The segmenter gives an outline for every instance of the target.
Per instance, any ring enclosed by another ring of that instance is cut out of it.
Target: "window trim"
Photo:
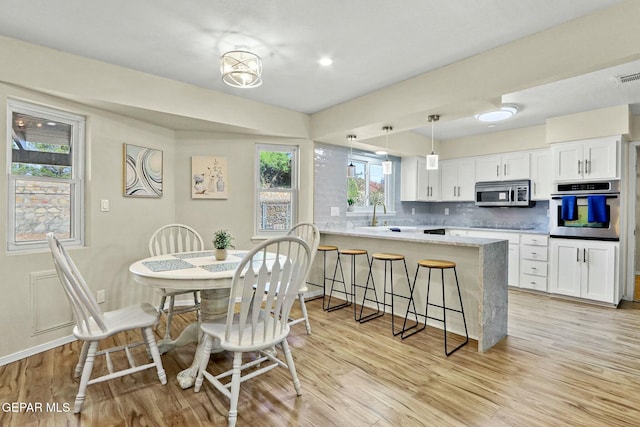
[[[261,216],[259,212],[260,200],[260,195],[263,191],[268,192],[271,190],[262,190],[260,187],[260,154],[262,151],[281,152],[292,152],[292,178],[291,189],[278,189],[277,192],[291,192],[291,227],[297,223],[298,214],[299,184],[299,155],[300,147],[297,145],[256,143],[254,161],[254,236],[261,238],[268,238],[282,235],[287,233],[289,229],[277,230],[260,230],[260,226]]]
[[[15,253],[46,249],[48,245],[46,239],[27,242],[15,242],[15,215],[16,207],[15,182],[19,180],[30,181],[28,180],[62,183],[69,183],[71,187],[70,201],[71,217],[71,238],[62,240],[69,246],[84,246],[85,212],[84,199],[85,171],[86,117],[55,108],[16,99],[7,98],[7,133],[5,142],[7,153],[6,165],[7,181],[7,235],[6,239],[8,252]],[[68,179],[44,177],[32,177],[12,174],[12,121],[14,112],[49,118],[72,126],[71,144],[72,166],[72,177]]]

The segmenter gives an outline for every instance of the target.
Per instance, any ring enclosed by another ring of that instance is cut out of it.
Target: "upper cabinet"
[[[620,161],[619,156],[621,141],[621,137],[606,137],[574,142],[553,144],[551,147],[553,167],[553,177],[555,181],[586,180],[620,178]]]
[[[440,200],[440,195],[439,170],[426,170],[426,158],[422,156],[418,157],[403,157],[401,165],[401,201],[436,201]]]
[[[440,168],[441,174],[440,178],[441,186],[441,193],[440,197],[442,201],[474,201],[475,173],[475,162],[473,158],[462,158],[460,159],[445,160],[440,162]]]
[[[497,155],[481,156],[476,158],[475,167],[475,180],[479,182],[484,181],[509,180],[516,179],[529,179],[530,169],[530,163],[529,152],[514,152],[512,153],[505,153]]]
[[[551,152],[549,149],[532,150],[530,154],[531,166],[531,194],[532,200],[548,200],[552,192],[553,188]]]

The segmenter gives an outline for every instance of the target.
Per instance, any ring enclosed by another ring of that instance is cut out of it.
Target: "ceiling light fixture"
[[[386,147],[385,145],[386,150],[385,154],[386,156],[386,160],[382,162],[382,171],[384,175],[388,175],[392,174],[392,163],[388,158],[388,137],[389,131],[393,131],[393,127],[389,126],[385,126],[381,129],[386,132]]]
[[[240,88],[251,88],[260,86],[262,83],[262,61],[259,56],[251,52],[239,50],[230,51],[222,55],[221,60],[221,72],[223,82],[230,86]]]
[[[518,107],[514,105],[504,105],[499,109],[495,110],[477,114],[474,117],[478,120],[484,122],[494,122],[506,120],[514,116],[518,113]]]
[[[427,120],[431,123],[432,133],[431,131],[432,141],[432,149],[431,154],[426,156],[426,170],[438,170],[438,155],[435,154],[434,147],[434,123],[439,120],[440,115],[429,115]]]
[[[332,65],[333,61],[331,58],[327,57],[324,57],[319,60],[319,64],[322,66],[328,67],[328,66]]]
[[[348,163],[347,172],[347,177],[350,178],[354,178],[355,176],[355,170],[356,168],[351,159],[349,164]],[[347,135],[347,140],[348,140],[351,147],[351,158],[353,157],[353,141],[357,138],[356,135]]]

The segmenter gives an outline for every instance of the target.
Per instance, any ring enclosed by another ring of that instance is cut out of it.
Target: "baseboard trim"
[[[67,344],[76,340],[75,336],[70,335],[55,340],[32,347],[6,356],[0,357],[0,367],[34,355],[60,346]]]

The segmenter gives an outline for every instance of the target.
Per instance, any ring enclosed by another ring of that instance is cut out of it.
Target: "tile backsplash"
[[[407,225],[427,225],[524,230],[534,230],[542,232],[549,232],[548,201],[538,201],[532,208],[477,208],[473,202],[400,202],[400,178],[401,158],[390,156],[393,163],[394,176],[398,177],[394,182],[396,200],[395,205],[387,209],[396,213],[387,215],[378,214],[379,224]],[[316,143],[314,153],[314,187],[314,221],[322,229],[340,229],[370,225],[371,214],[346,213],[347,179],[346,172],[348,148]],[[338,208],[339,216],[331,216],[332,208]]]

